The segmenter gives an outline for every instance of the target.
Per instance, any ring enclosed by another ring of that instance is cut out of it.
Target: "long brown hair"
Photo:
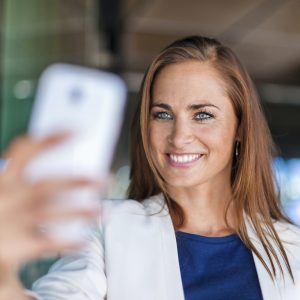
[[[237,226],[236,231],[246,246],[257,256],[273,280],[276,276],[276,263],[283,275],[283,267],[279,257],[280,255],[292,279],[293,275],[286,252],[273,224],[274,220],[290,221],[283,213],[280,204],[279,197],[276,191],[274,178],[271,165],[275,147],[253,84],[247,72],[233,51],[229,47],[222,45],[218,40],[199,36],[193,36],[176,41],[163,50],[153,61],[146,72],[140,91],[140,102],[132,125],[131,138],[131,181],[128,191],[128,197],[141,201],[150,196],[160,193],[164,194],[175,228],[181,227],[185,221],[183,209],[168,195],[165,182],[155,166],[149,150],[149,123],[152,88],[158,73],[167,65],[192,60],[208,63],[218,71],[225,83],[227,93],[232,102],[237,119],[240,138],[239,155],[233,157],[232,172],[231,180],[235,213],[237,218]],[[250,239],[246,229],[245,212],[251,222],[253,227],[268,257],[271,267],[267,263]],[[228,205],[224,217],[227,224],[227,214],[230,203]]]

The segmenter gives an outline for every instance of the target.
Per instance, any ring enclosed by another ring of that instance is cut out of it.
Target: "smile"
[[[182,155],[168,154],[170,161],[175,163],[178,164],[185,164],[193,162],[199,159],[202,155],[200,154],[180,154]]]

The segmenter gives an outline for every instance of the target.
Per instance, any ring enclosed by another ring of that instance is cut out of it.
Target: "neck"
[[[176,203],[180,205],[183,210],[185,217],[185,221],[183,225],[174,229],[178,230],[202,235],[207,236],[223,236],[231,234],[235,232],[235,220],[233,207],[230,203],[227,215],[227,225],[225,219],[225,213],[227,204],[232,200],[232,193],[230,184],[224,185],[219,185],[203,184],[203,185],[191,188],[183,188],[169,187],[168,192],[171,197]]]

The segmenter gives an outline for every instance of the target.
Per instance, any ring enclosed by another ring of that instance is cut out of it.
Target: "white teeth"
[[[201,155],[199,154],[192,154],[178,155],[170,154],[170,156],[169,156],[171,160],[177,163],[186,163],[194,161],[198,159]]]

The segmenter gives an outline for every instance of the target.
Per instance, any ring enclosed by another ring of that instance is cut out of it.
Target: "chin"
[[[197,180],[193,180],[190,178],[180,178],[176,177],[178,178],[168,178],[166,181],[168,186],[176,188],[192,188],[201,185],[201,181]]]

